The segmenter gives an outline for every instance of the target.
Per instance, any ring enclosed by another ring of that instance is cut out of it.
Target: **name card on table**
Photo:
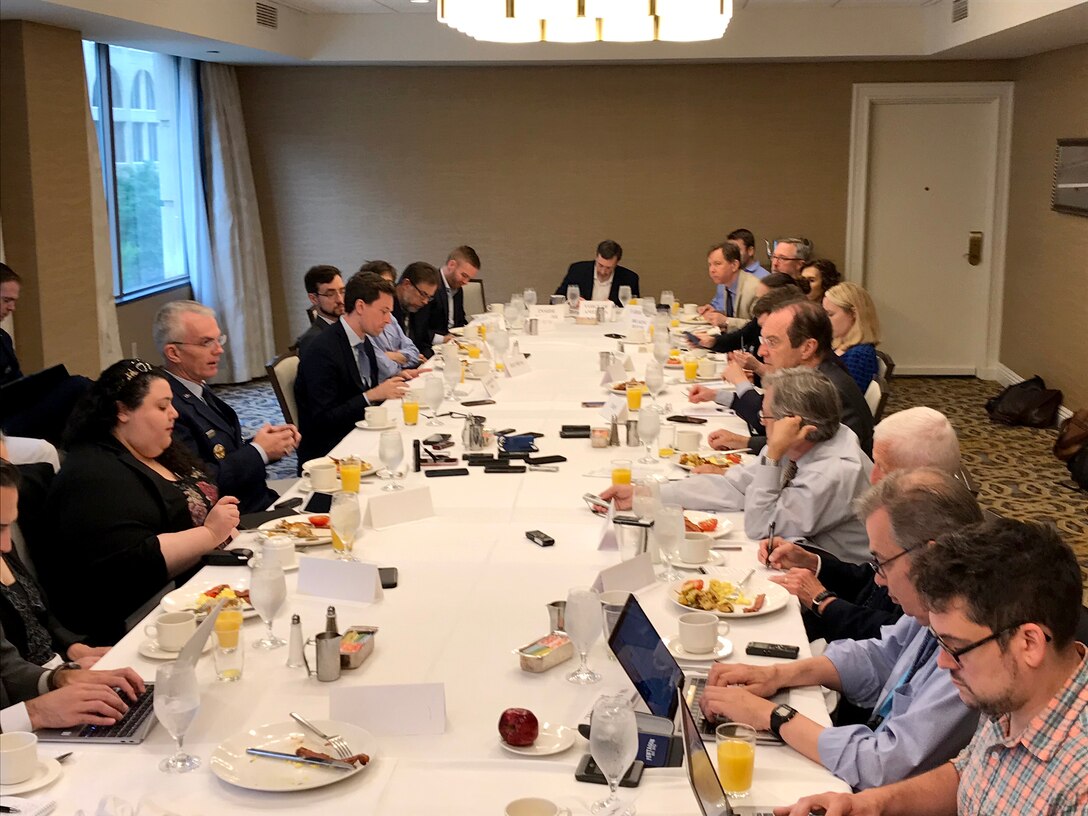
[[[612,416],[616,416],[618,421],[622,423],[626,422],[627,416],[627,402],[626,395],[620,395],[612,394],[608,398],[599,413],[607,422],[611,421]]]
[[[300,555],[297,588],[299,593],[318,597],[365,603],[381,600],[384,596],[377,565],[363,562],[348,562]]]
[[[380,492],[368,498],[362,526],[380,529],[433,516],[434,512],[430,489],[426,484],[393,492]]]
[[[516,354],[509,357],[505,362],[506,375],[509,377],[516,377],[528,373],[531,369],[528,361],[524,354]]]
[[[618,550],[619,546],[613,523],[613,519],[615,514],[615,503],[610,503],[607,511],[604,517],[604,522],[599,537],[598,551],[611,550]]]
[[[446,709],[443,683],[420,683],[415,684],[380,685],[347,687],[339,686],[329,689],[329,707],[331,719],[350,723],[381,735],[436,735],[445,733]]]
[[[625,310],[625,318],[627,322],[629,333],[629,340],[643,342],[649,337],[649,329],[652,324],[652,317],[645,315],[640,309],[629,308]]]
[[[579,304],[579,312],[578,316],[582,318],[590,318],[596,320],[599,309],[605,309],[605,322],[611,321],[614,304],[610,301],[606,300],[602,301],[582,300]]]
[[[494,397],[501,388],[501,383],[494,371],[489,371],[481,377],[481,383],[488,397]]]
[[[601,385],[610,388],[613,384],[625,382],[627,378],[627,372],[623,363],[619,356],[614,354],[611,361],[602,378]]]
[[[598,592],[604,592],[619,590],[634,592],[643,587],[653,584],[656,580],[650,554],[646,553],[601,571],[591,588]]]

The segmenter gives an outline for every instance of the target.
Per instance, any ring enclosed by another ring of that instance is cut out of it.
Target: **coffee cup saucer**
[[[689,563],[678,557],[673,563],[673,566],[681,569],[694,570],[704,567],[708,567],[719,566],[724,563],[725,557],[723,553],[711,549],[708,554],[707,561],[700,563]]]
[[[701,653],[695,653],[685,650],[681,644],[679,634],[663,638],[664,643],[672,656],[678,660],[690,662],[707,662],[724,659],[731,655],[733,651],[732,643],[726,636],[719,636],[714,647],[709,651]]]
[[[181,652],[163,649],[154,638],[147,638],[138,645],[138,653],[143,657],[154,660],[176,660]],[[205,653],[210,650],[213,644],[213,640],[210,636],[206,641],[201,653]]]
[[[397,426],[394,420],[390,420],[385,423],[380,425],[368,423],[366,420],[360,420],[355,423],[355,427],[361,430],[376,431],[382,431],[391,429]]]
[[[8,785],[0,785],[0,796],[10,796],[35,791],[50,784],[60,777],[62,771],[61,764],[55,759],[51,757],[39,757],[38,766],[29,778],[21,782]],[[15,803],[8,802],[4,804],[12,805]]]

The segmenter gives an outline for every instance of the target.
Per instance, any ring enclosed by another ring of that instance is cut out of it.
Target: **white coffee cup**
[[[501,303],[492,303],[487,306],[487,311],[492,314],[505,315],[505,304]]]
[[[155,639],[160,648],[166,651],[179,652],[185,645],[196,629],[196,617],[193,612],[184,611],[160,614],[153,624],[145,625],[145,633]]]
[[[306,461],[303,466],[303,475],[309,477],[312,491],[320,492],[335,492],[339,486],[336,464],[333,460],[327,457],[322,457]]]
[[[711,538],[707,533],[687,532],[679,548],[681,560],[688,564],[705,564],[709,558]]]
[[[685,303],[683,306],[683,314],[688,316],[695,315],[698,309],[698,305],[694,303]]]
[[[365,416],[367,424],[372,427],[383,427],[389,424],[389,415],[386,406],[368,406],[365,410]]]
[[[34,733],[14,731],[0,734],[0,784],[11,785],[23,782],[32,777],[39,766],[37,751],[38,738]]]
[[[693,654],[704,654],[713,650],[717,643],[719,635],[729,632],[729,626],[727,622],[719,620],[716,614],[709,612],[702,611],[684,614],[680,616],[678,623],[680,643],[684,650]]]
[[[478,359],[470,362],[468,367],[471,374],[477,378],[481,378],[492,370],[490,361]]]
[[[702,435],[700,431],[689,429],[681,429],[677,428],[675,435],[675,449],[682,452],[696,452],[699,448],[701,443]]]
[[[704,358],[699,361],[697,372],[698,376],[705,378],[713,377],[716,372],[716,363],[708,358]]]
[[[504,811],[505,816],[559,816],[563,814],[569,815],[571,811],[567,808],[561,808],[553,802],[546,799],[533,797],[515,800],[507,804]]]
[[[283,569],[288,569],[297,565],[297,555],[293,540],[286,536],[268,536],[262,542],[261,551],[262,557],[269,557],[277,561]]]

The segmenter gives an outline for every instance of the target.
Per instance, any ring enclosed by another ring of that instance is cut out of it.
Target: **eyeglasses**
[[[434,295],[430,295],[422,291],[414,282],[407,278],[405,279],[419,295],[423,299],[425,303],[431,301]]]
[[[801,258],[793,257],[789,257],[781,256],[776,254],[771,256],[771,260],[776,260],[781,262],[796,261],[801,261]]]
[[[961,658],[965,654],[1001,637],[1005,634],[1020,628],[1028,622],[1022,622],[1002,629],[984,638],[959,648],[952,648],[929,626],[929,630],[942,650],[946,652],[958,668],[963,668]],[[1051,642],[1052,636],[1044,632],[1045,642]]]
[[[772,349],[778,347],[781,343],[781,339],[777,337],[765,337],[761,335],[759,339],[760,344]]]
[[[318,297],[330,298],[343,297],[346,292],[346,288],[340,288],[338,289],[329,289],[323,292],[316,293]]]
[[[911,547],[883,561],[878,560],[875,556],[868,563],[871,568],[879,575],[884,578],[887,578],[886,567],[898,559],[918,548],[916,547]]]
[[[221,348],[226,346],[227,340],[227,334],[221,334],[217,337],[213,338],[205,338],[197,342],[170,341],[171,344],[178,345],[187,345],[199,347],[207,350],[211,350],[217,346]]]

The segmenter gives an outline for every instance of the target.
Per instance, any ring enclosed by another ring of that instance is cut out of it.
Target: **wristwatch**
[[[67,661],[52,669],[47,681],[48,690],[53,691],[60,687],[56,683],[57,674],[63,670],[78,670],[82,668],[78,662]]]
[[[788,705],[782,704],[777,706],[772,710],[770,718],[770,730],[777,739],[782,739],[779,729],[797,715],[797,710]]]
[[[835,598],[838,596],[833,592],[825,589],[816,595],[813,599],[810,608],[812,612],[818,616],[821,615],[819,608],[822,602],[830,598]]]

